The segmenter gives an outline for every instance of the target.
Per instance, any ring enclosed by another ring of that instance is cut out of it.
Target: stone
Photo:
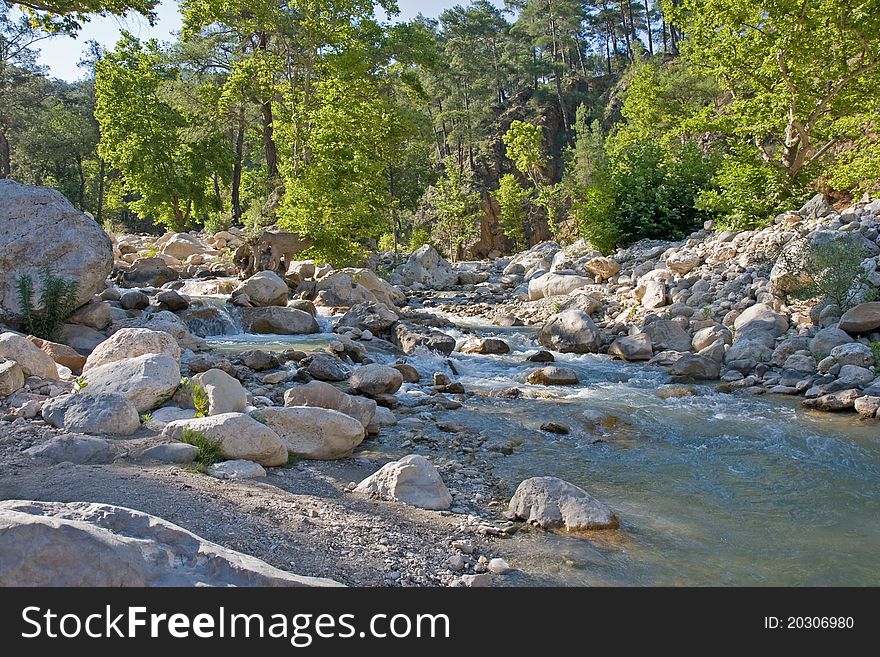
[[[281,371],[274,372],[264,375],[261,379],[261,383],[265,385],[277,385],[286,382],[290,373],[286,370]]]
[[[527,362],[540,363],[555,362],[555,358],[552,353],[547,351],[541,350],[537,352],[528,356],[526,359]]]
[[[210,251],[211,249],[194,236],[184,233],[175,233],[162,236],[166,241],[162,244],[161,253],[176,259],[182,262],[193,255],[204,254]]]
[[[309,375],[316,379],[323,381],[339,382],[347,379],[351,376],[351,372],[344,362],[335,356],[328,354],[324,354],[318,353],[301,362],[305,367]]]
[[[671,320],[658,320],[645,325],[642,330],[650,339],[653,345],[655,351],[671,351],[686,352],[692,350],[692,339],[684,329],[677,323]]]
[[[190,307],[190,301],[175,290],[163,290],[156,295],[156,302],[162,309],[174,312],[184,311]]]
[[[435,329],[417,326],[408,322],[400,322],[395,326],[395,330],[392,336],[392,340],[406,355],[413,355],[421,347],[429,351],[437,352],[447,356],[451,354],[456,346],[456,341],[453,337]]]
[[[127,436],[136,433],[140,428],[140,419],[137,409],[127,398],[117,394],[89,394],[87,389],[83,393],[63,395],[46,400],[42,408],[42,417],[48,424],[72,432],[97,435],[105,434]]]
[[[642,306],[647,309],[656,309],[666,305],[666,285],[660,281],[654,280],[649,280],[644,285],[644,289],[641,300]]]
[[[588,260],[584,265],[584,269],[599,278],[607,280],[618,274],[621,269],[620,264],[610,258],[599,256]]]
[[[391,366],[400,372],[405,383],[419,383],[421,379],[421,376],[416,368],[408,363],[396,363]]]
[[[691,346],[695,351],[699,351],[710,346],[720,339],[724,344],[729,345],[733,343],[733,336],[730,330],[720,325],[716,325],[701,329],[695,333],[691,342]]]
[[[855,407],[855,402],[858,398],[864,396],[860,391],[850,389],[828,394],[812,399],[807,399],[803,401],[803,406],[818,410],[835,412],[851,410]]]
[[[834,348],[843,345],[851,343],[855,341],[845,332],[837,328],[830,328],[822,329],[809,341],[809,348],[811,352],[818,361],[830,355]]]
[[[452,497],[434,465],[422,455],[409,455],[397,461],[386,464],[377,472],[359,483],[354,492],[356,492],[425,509],[436,510],[448,509],[452,503]]]
[[[58,338],[60,343],[70,347],[82,355],[88,355],[102,342],[106,339],[106,335],[94,329],[85,326],[70,324],[64,324]]]
[[[242,294],[246,294],[253,305],[258,307],[277,306],[286,306],[288,301],[289,289],[286,282],[273,271],[262,271],[255,274],[242,283],[232,294],[233,299]]]
[[[393,367],[377,364],[371,364],[356,368],[348,381],[353,391],[373,397],[388,394],[393,394],[399,390],[403,382],[401,373]]]
[[[856,342],[836,346],[831,350],[830,355],[834,359],[836,363],[842,366],[851,365],[862,367],[869,367],[874,365],[874,356],[871,348],[866,345]]]
[[[171,398],[180,383],[180,369],[176,360],[166,355],[146,354],[138,357],[108,363],[89,370],[85,376],[89,394],[114,393],[121,394],[133,403],[139,413],[146,413]]]
[[[27,339],[44,352],[51,357],[56,364],[66,367],[77,375],[81,373],[86,361],[86,357],[80,354],[73,348],[63,344],[53,342],[32,336],[28,336]]]
[[[361,304],[371,304],[379,302],[376,296],[369,290],[354,279],[352,275],[341,271],[337,271],[318,280],[315,286],[316,291],[315,304],[330,308],[349,308]]]
[[[685,354],[672,365],[670,369],[670,374],[677,379],[688,380],[714,380],[720,378],[720,361],[709,358],[703,355],[693,354]]]
[[[179,364],[180,360],[180,347],[173,336],[164,332],[140,328],[128,328],[119,330],[103,342],[89,355],[83,368],[85,373],[107,364],[130,359],[150,354],[167,356]]]
[[[481,573],[479,574],[469,574],[461,576],[462,583],[465,587],[472,588],[477,588],[490,587],[492,584],[492,575],[489,573]]]
[[[277,368],[280,364],[277,357],[272,353],[262,350],[250,350],[239,353],[239,361],[246,367],[258,372],[271,370]]]
[[[857,398],[854,402],[854,409],[860,416],[870,418],[875,417],[880,409],[880,397],[876,396],[864,396]]]
[[[25,338],[12,332],[0,333],[0,357],[18,363],[25,376],[36,376],[46,379],[58,380],[59,374],[55,361],[47,354]],[[4,189],[0,185],[0,190]]]
[[[426,244],[412,253],[406,263],[397,268],[396,273],[403,285],[411,286],[417,283],[430,288],[443,289],[455,286],[458,282],[458,275],[432,245]]]
[[[65,281],[76,283],[76,306],[83,305],[103,289],[113,266],[113,249],[111,241],[99,223],[73,206],[60,192],[48,188],[23,185],[11,180],[0,180],[0,322],[6,317],[14,317],[21,313],[16,287],[19,276],[29,276],[33,284],[33,298],[38,308],[42,290],[42,273],[45,265],[51,265],[53,275]]]
[[[208,415],[218,415],[226,413],[243,412],[248,405],[247,393],[239,381],[222,370],[213,369],[192,376],[192,382],[202,387],[207,395],[208,401]]]
[[[51,439],[45,443],[26,449],[24,453],[34,458],[45,459],[53,463],[59,463],[66,462],[78,464],[104,464],[112,462],[115,456],[114,452],[109,442],[105,439],[74,434],[67,434]]]
[[[606,505],[575,485],[554,477],[533,477],[520,483],[509,504],[509,512],[518,518],[544,529],[564,529],[569,532],[618,528],[619,524],[617,517]]]
[[[238,413],[229,413],[218,415],[170,422],[162,431],[162,435],[173,440],[182,441],[186,430],[202,433],[207,440],[219,443],[220,451],[225,458],[233,460],[241,459],[255,462],[267,467],[274,467],[284,465],[288,462],[288,452],[280,436],[271,428],[246,414]]]
[[[286,391],[284,395],[284,405],[290,407],[318,407],[338,411],[358,420],[365,429],[372,423],[377,412],[377,401],[363,397],[350,395],[329,384],[319,381],[313,381],[305,385],[295,387]]]
[[[221,547],[161,518],[118,506],[80,502],[63,503],[14,500],[0,502],[0,581],[9,586],[26,587],[180,587],[211,586],[224,587],[337,586],[332,580],[303,577],[279,570],[253,557]]]
[[[272,407],[258,410],[255,414],[280,437],[288,452],[305,459],[316,460],[334,460],[350,456],[355,448],[362,443],[365,437],[365,426],[358,420],[348,415],[334,410],[315,407]]]
[[[142,454],[144,458],[155,460],[165,463],[184,464],[191,463],[198,456],[198,447],[184,443],[164,443],[147,448]]]
[[[170,334],[176,341],[181,349],[201,350],[205,344],[203,340],[192,335],[185,322],[176,315],[168,311],[160,311],[121,321],[114,322],[108,332],[111,336],[124,329],[139,328]]]
[[[666,267],[679,275],[685,275],[698,267],[701,262],[701,258],[697,253],[686,251],[679,251],[666,257]]]
[[[142,310],[146,308],[150,305],[150,301],[149,296],[139,290],[128,290],[121,295],[120,304],[125,310]],[[104,327],[95,327],[99,329]],[[105,326],[109,325],[109,321]]]
[[[869,333],[880,328],[880,302],[869,302],[860,304],[849,310],[842,316],[838,325],[839,329],[850,334],[858,334]]]
[[[875,374],[866,368],[855,365],[850,364],[842,366],[838,376],[838,384],[848,387],[859,387],[866,386],[874,380]]]
[[[729,364],[739,361],[753,361],[753,363],[769,362],[772,356],[772,351],[766,340],[758,339],[741,339],[737,338],[726,352],[725,359],[725,363]]]
[[[343,274],[350,276],[353,281],[359,286],[364,288],[375,297],[375,300],[384,305],[389,309],[393,311],[394,307],[398,305],[404,305],[406,302],[406,295],[401,291],[387,281],[379,277],[374,271],[364,268],[346,268],[339,271]]]
[[[577,374],[571,369],[552,366],[542,368],[534,371],[529,374],[527,378],[529,383],[539,385],[576,385],[580,382]]]
[[[639,333],[634,335],[621,337],[617,338],[612,344],[609,349],[609,354],[630,362],[650,360],[653,356],[653,351],[652,342],[649,336],[644,333]]]
[[[551,316],[541,328],[538,334],[538,343],[542,346],[563,353],[597,353],[602,342],[602,335],[587,313],[579,310],[568,310]]]
[[[554,273],[548,273],[544,275],[530,280],[528,286],[529,300],[532,301],[558,296],[567,295],[577,290],[593,283],[593,280],[582,276],[572,275],[566,275]]]
[[[382,428],[396,425],[398,422],[397,418],[389,408],[382,406],[377,406],[375,414],[371,422],[368,426],[370,430]]]
[[[175,407],[161,407],[149,413],[144,425],[152,431],[161,432],[170,422],[195,418],[195,409],[186,409]]]
[[[129,268],[123,270],[121,277],[121,283],[127,287],[159,287],[179,279],[179,273],[168,265],[162,257],[137,258]]]
[[[25,383],[25,376],[19,364],[11,360],[0,359],[0,400],[21,389]]]
[[[561,423],[553,422],[548,422],[541,425],[540,429],[547,432],[562,435],[567,435],[571,433],[571,430],[569,426]]]
[[[300,335],[320,333],[320,329],[316,319],[310,314],[299,309],[275,306],[255,308],[240,308],[240,314],[245,331],[260,334]]]
[[[489,277],[489,272],[461,271],[458,274],[458,285],[479,285],[488,281]]]
[[[512,572],[513,570],[505,560],[501,558],[494,558],[489,561],[487,568],[489,572],[495,575],[503,575]]]
[[[460,353],[487,355],[501,355],[510,353],[510,347],[505,341],[494,338],[485,338],[473,337],[466,340],[459,349]]]
[[[741,313],[734,322],[734,326],[736,333],[736,340],[745,339],[759,339],[769,342],[768,347],[772,345],[773,341],[788,329],[788,321],[784,316],[776,312],[769,306],[765,304],[754,304]]]
[[[251,461],[245,460],[231,460],[211,465],[209,469],[209,475],[216,478],[225,480],[230,479],[239,479],[262,478],[267,476],[266,470],[260,465]]]
[[[98,330],[102,330],[108,327],[113,321],[110,305],[102,300],[98,297],[94,297],[90,301],[76,310],[67,320],[70,324],[76,324],[86,326]]]
[[[398,315],[383,304],[378,302],[370,304],[358,304],[350,308],[337,323],[335,331],[340,332],[340,328],[347,327],[359,328],[361,331],[368,330],[377,335],[384,334],[399,321]]]

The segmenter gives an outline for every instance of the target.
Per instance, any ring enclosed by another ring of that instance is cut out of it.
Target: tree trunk
[[[264,143],[268,177],[273,180],[279,178],[279,174],[277,158],[277,148],[274,137],[272,101],[271,98],[263,101],[261,105],[261,115],[263,127],[263,139]],[[259,49],[265,51],[268,47],[268,35],[264,32],[259,32]]]
[[[645,16],[647,31],[649,54],[654,55],[653,40],[651,27],[650,12],[649,4],[648,0],[644,0]]]
[[[245,133],[244,108],[242,107],[239,114],[239,123],[236,138],[235,160],[232,173],[231,188],[231,201],[233,221],[239,221],[242,215],[241,201],[240,199],[242,171],[243,167],[243,157]]]
[[[5,133],[0,132],[0,179],[7,179],[11,174],[11,158],[10,145]]]
[[[98,191],[97,198],[96,219],[99,224],[103,224],[103,210],[105,190],[105,161],[100,158],[99,170]]]

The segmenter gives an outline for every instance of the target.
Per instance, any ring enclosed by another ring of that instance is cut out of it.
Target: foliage
[[[83,24],[89,21],[91,15],[107,16],[111,15],[122,16],[135,12],[145,16],[152,24],[156,17],[154,10],[157,0],[5,0],[7,5],[15,5],[22,9],[32,22],[49,32],[62,32],[74,34],[82,28]]]
[[[221,443],[207,438],[203,432],[188,428],[185,428],[182,433],[181,442],[191,445],[196,447],[198,451],[194,461],[199,465],[205,467],[212,465],[222,460],[222,454]]]
[[[792,291],[790,295],[798,299],[814,301],[824,300],[838,306],[843,313],[859,303],[874,300],[877,296],[877,289],[869,282],[868,273],[860,264],[869,255],[865,249],[847,237],[840,238],[817,241],[802,240],[782,255],[783,261],[791,271],[804,271],[810,278],[810,282]]]
[[[89,385],[85,376],[79,376],[75,381],[73,387],[73,394],[79,394]]]
[[[499,189],[494,193],[501,212],[501,224],[505,234],[516,243],[517,248],[523,248],[526,244],[524,227],[527,219],[528,207],[530,196],[529,191],[523,188],[513,174],[506,174],[500,178]]]
[[[77,285],[75,281],[66,281],[54,275],[51,268],[47,266],[41,272],[39,304],[36,304],[34,298],[35,292],[33,278],[29,275],[25,274],[18,277],[16,283],[17,298],[21,309],[21,321],[24,328],[29,334],[51,341],[55,341],[65,322],[77,308]]]
[[[206,390],[201,384],[194,382],[188,378],[183,378],[180,385],[190,394],[195,412],[195,416],[200,418],[209,416],[209,399]]]
[[[511,123],[510,127],[502,138],[507,149],[507,157],[511,159],[518,170],[529,177],[533,184],[537,187],[540,182],[542,175],[541,171],[545,159],[543,154],[544,140],[543,130],[540,126],[516,120]]]
[[[477,221],[480,211],[480,194],[473,190],[472,182],[468,176],[460,172],[453,161],[447,161],[446,177],[439,180],[428,200],[428,213],[434,220],[431,233],[432,237],[438,240],[446,254],[454,260],[458,259],[464,245],[473,239],[477,233]]]
[[[880,342],[870,342],[868,346],[871,350],[874,360],[875,364],[880,363]]]

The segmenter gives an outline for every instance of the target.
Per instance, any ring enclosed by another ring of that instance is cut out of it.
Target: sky
[[[127,30],[136,36],[142,38],[154,37],[160,40],[171,40],[172,35],[181,28],[181,18],[175,0],[164,0],[158,10],[158,24],[152,28],[141,16],[94,18],[82,29],[77,39],[65,36],[60,36],[41,42],[39,62],[48,67],[50,75],[68,81],[74,81],[84,76],[84,71],[77,65],[84,51],[86,42],[94,39],[107,48],[112,48],[118,38],[121,29]],[[467,4],[467,0],[397,0],[401,11],[400,20],[409,20],[420,13],[430,17],[436,17],[445,9],[456,5]],[[503,0],[492,0],[496,4],[503,7]]]

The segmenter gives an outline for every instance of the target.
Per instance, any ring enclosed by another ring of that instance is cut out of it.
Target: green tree
[[[480,215],[480,194],[473,189],[472,180],[460,171],[453,160],[448,160],[446,164],[446,176],[440,179],[429,195],[428,204],[428,212],[433,221],[431,233],[432,238],[438,240],[448,256],[454,260],[458,260],[463,256],[464,246],[477,236],[477,222]]]
[[[526,246],[525,224],[528,218],[529,203],[531,199],[530,191],[522,187],[514,174],[506,174],[500,178],[499,188],[494,195],[500,209],[502,227],[506,236],[513,240],[518,248]]]
[[[62,31],[72,33],[79,31],[84,23],[89,21],[90,15],[106,16],[110,15],[123,16],[133,11],[147,17],[152,24],[156,17],[154,10],[158,0],[5,0],[1,8],[8,6],[16,6],[24,12],[32,22],[50,32]]]
[[[515,120],[511,124],[508,130],[502,137],[507,150],[507,155],[519,171],[528,177],[534,186],[538,187],[541,183],[543,178],[542,169],[545,164],[544,150],[544,135],[541,127],[531,123]]]

